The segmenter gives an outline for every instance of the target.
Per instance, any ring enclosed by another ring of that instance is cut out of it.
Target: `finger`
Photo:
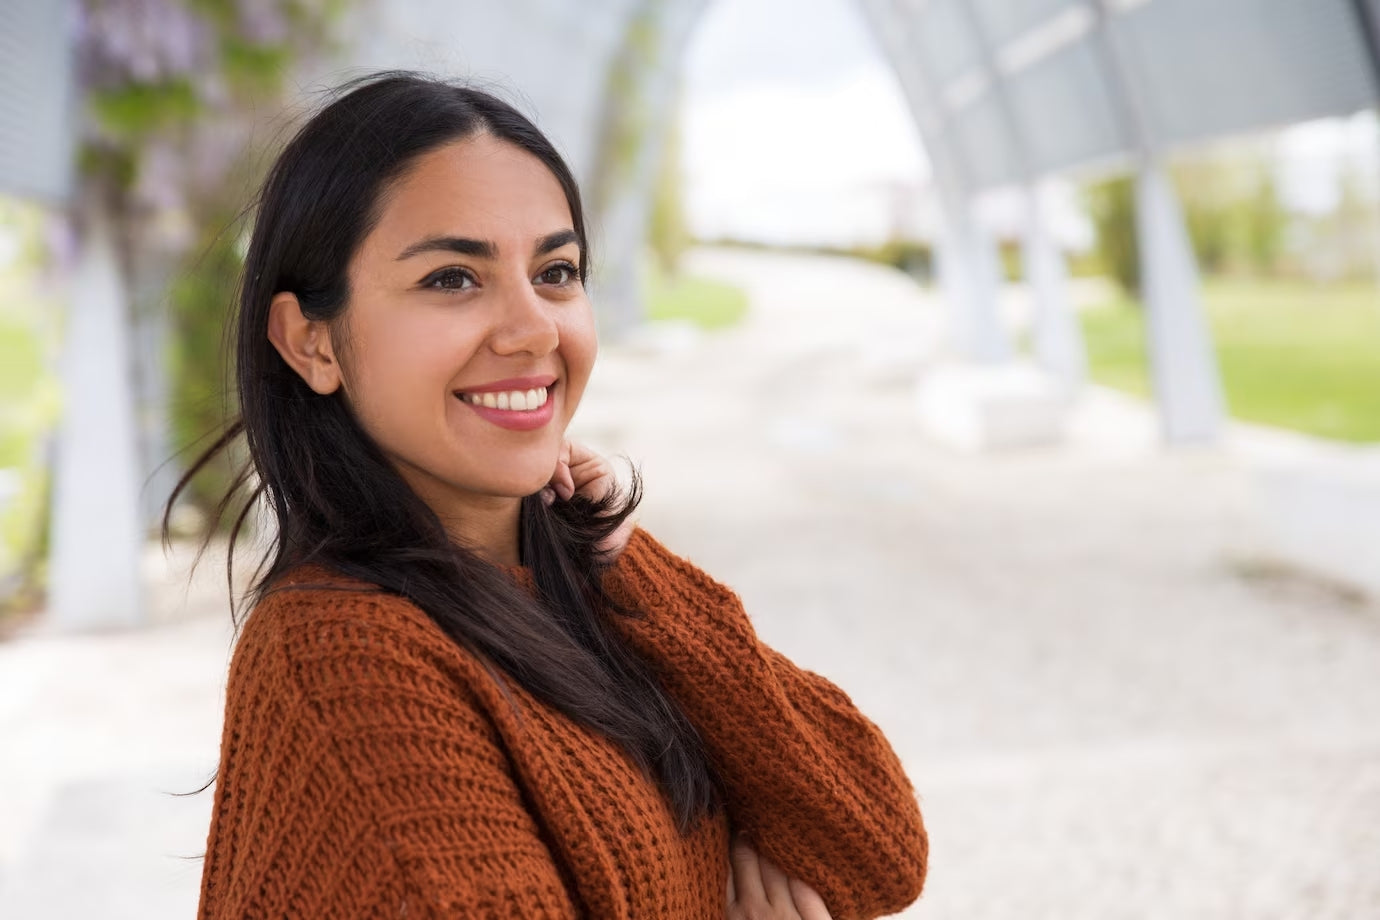
[[[569,500],[576,493],[576,484],[569,466],[563,463],[558,467],[552,482],[553,487],[563,500]]]
[[[789,884],[790,880],[784,871],[764,855],[759,853],[758,857],[760,870],[764,888],[768,902],[776,907],[789,907],[794,903]]]
[[[574,445],[571,453],[569,465],[577,488],[582,487],[602,477],[611,477],[612,471],[606,460],[600,455],[579,445]]]
[[[802,881],[796,878],[790,878],[789,883],[790,892],[796,908],[802,920],[833,920],[825,903],[819,893]]]
[[[746,842],[743,838],[739,837],[733,843],[731,849],[734,882],[737,899],[748,901],[757,900],[762,901],[766,900],[757,854]]]
[[[549,486],[540,490],[539,496],[543,504],[550,506],[553,503],[556,497],[556,492]]]

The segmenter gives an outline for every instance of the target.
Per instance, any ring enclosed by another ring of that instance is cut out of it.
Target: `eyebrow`
[[[493,261],[498,255],[498,246],[491,241],[449,236],[433,236],[421,240],[410,245],[399,254],[396,261],[402,261],[422,253],[433,252],[452,252]],[[572,229],[565,229],[546,235],[536,242],[535,255],[540,256],[571,243],[579,243],[578,237]]]

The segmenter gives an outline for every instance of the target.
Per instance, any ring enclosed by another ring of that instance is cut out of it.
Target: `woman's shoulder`
[[[284,672],[310,693],[313,686],[348,674],[377,683],[414,681],[428,674],[443,674],[450,682],[471,680],[484,670],[477,660],[453,640],[415,603],[380,586],[320,565],[302,565],[285,572],[268,584],[244,621],[236,643],[231,670],[231,682]]]
[[[307,564],[291,567],[264,586],[245,623],[242,640],[256,634],[264,638],[309,632],[319,641],[332,636],[354,623],[373,630],[388,629],[410,631],[430,623],[426,614],[411,601],[378,585],[319,564]]]

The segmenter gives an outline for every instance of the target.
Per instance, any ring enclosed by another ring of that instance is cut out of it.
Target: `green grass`
[[[721,329],[734,325],[745,316],[748,308],[748,298],[742,290],[727,283],[686,275],[667,277],[652,266],[647,270],[647,282],[645,292],[648,318],[652,320],[687,320],[707,330]]]
[[[1292,281],[1209,280],[1202,293],[1211,326],[1227,401],[1233,417],[1344,441],[1380,443],[1380,288],[1368,283],[1322,285]],[[1092,377],[1099,382],[1148,397],[1151,387],[1146,360],[1144,327],[1138,307],[1127,298],[1082,314]]]

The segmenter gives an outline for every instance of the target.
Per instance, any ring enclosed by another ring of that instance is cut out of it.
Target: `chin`
[[[511,474],[491,483],[487,491],[491,494],[507,497],[521,498],[535,494],[549,483],[551,476],[551,470],[547,469],[540,473],[533,473],[524,475],[522,471],[515,471]],[[554,461],[552,466],[554,470]]]

